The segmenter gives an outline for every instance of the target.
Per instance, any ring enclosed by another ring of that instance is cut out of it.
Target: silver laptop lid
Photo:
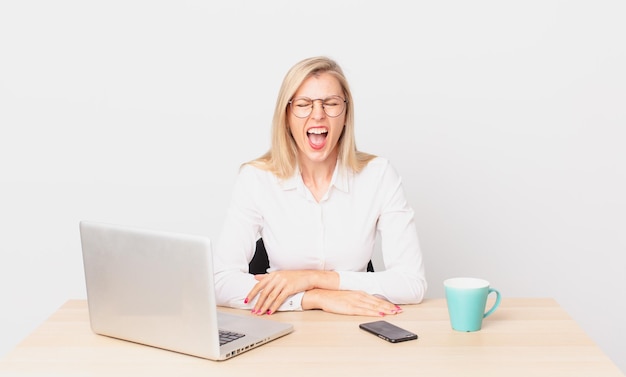
[[[219,358],[219,340],[215,334],[217,326],[210,248],[210,241],[203,237],[151,231],[83,221],[80,226],[90,320],[93,332],[100,334],[207,358]]]
[[[291,324],[254,317],[223,313],[216,310],[210,239],[204,237],[157,231],[93,222],[81,221],[80,228],[91,329],[96,333],[213,360],[223,360],[259,346],[294,331]],[[243,337],[220,347],[218,323],[222,329],[242,333]]]

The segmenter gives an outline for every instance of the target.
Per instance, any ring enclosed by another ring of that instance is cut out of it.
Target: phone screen
[[[389,342],[394,343],[411,340],[417,339],[418,335],[407,330],[401,328],[386,321],[381,320],[379,321],[364,323],[359,325],[360,328],[373,334]]]

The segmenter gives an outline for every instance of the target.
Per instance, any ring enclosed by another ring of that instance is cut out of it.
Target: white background
[[[271,116],[280,83],[289,66],[306,57],[324,54],[336,59],[344,67],[355,96],[358,148],[389,158],[403,177],[409,199],[415,210],[430,283],[429,297],[443,297],[442,280],[459,274],[486,278],[507,297],[554,297],[620,367],[626,371],[626,198],[626,7],[622,1],[439,1],[435,2],[369,1],[98,1],[4,1],[0,5],[0,353],[5,354],[68,299],[85,297],[78,224],[82,218],[218,237],[238,165],[259,155],[268,149]]]

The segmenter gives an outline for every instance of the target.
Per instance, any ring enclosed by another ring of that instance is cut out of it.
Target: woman
[[[285,76],[278,97],[273,120],[271,149],[264,155],[242,166],[234,189],[232,201],[216,251],[215,260],[216,289],[219,305],[248,309],[257,315],[271,314],[277,311],[317,309],[343,314],[377,316],[392,315],[401,312],[400,304],[420,303],[426,290],[423,261],[414,221],[414,213],[406,201],[399,176],[387,160],[356,150],[354,131],[354,113],[351,92],[342,70],[334,61],[324,57],[315,57],[298,62]],[[270,264],[267,274],[254,275],[248,274],[248,265],[254,254],[256,239],[263,238]],[[381,237],[385,271],[366,272],[366,266],[372,257],[377,232]]]

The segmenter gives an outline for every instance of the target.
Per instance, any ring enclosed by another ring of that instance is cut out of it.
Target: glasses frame
[[[291,113],[296,117],[302,119],[308,118],[312,114],[314,107],[314,103],[317,101],[321,101],[323,111],[328,117],[335,118],[340,116],[345,113],[348,101],[342,97],[338,95],[335,95],[324,98],[313,99],[306,97],[299,97],[293,98],[287,102],[291,110]],[[300,116],[296,114],[293,108],[293,101],[301,99],[309,100],[311,103],[311,107],[309,113],[305,116]],[[343,102],[343,106],[342,111],[338,114],[334,116],[329,114],[326,109],[325,101],[330,99],[339,99]]]

